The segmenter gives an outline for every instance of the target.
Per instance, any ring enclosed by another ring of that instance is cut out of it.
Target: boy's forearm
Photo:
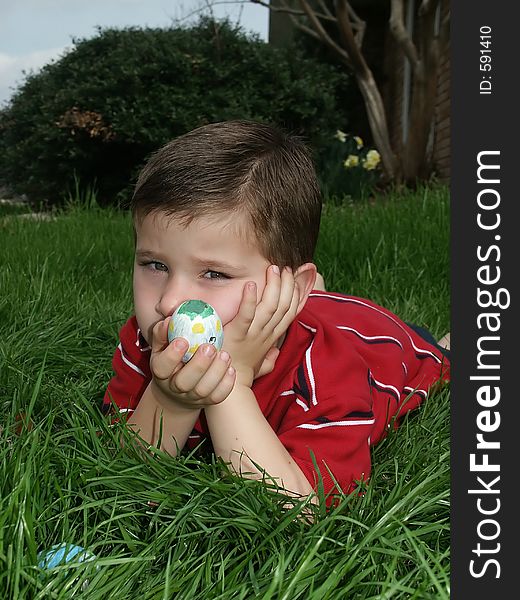
[[[250,478],[262,478],[265,472],[274,479],[277,485],[294,494],[305,496],[313,492],[313,488],[297,464],[280,441],[260,410],[253,392],[249,387],[237,383],[225,402],[204,409],[215,453],[231,464],[234,470],[242,476]],[[256,467],[255,462],[262,470]]]
[[[150,445],[157,447],[160,439],[160,448],[174,457],[184,446],[198,418],[200,410],[178,407],[174,404],[151,382],[145,391],[137,407],[128,421],[128,425],[137,432],[141,438]]]

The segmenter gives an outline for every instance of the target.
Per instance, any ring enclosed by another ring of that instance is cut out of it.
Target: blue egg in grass
[[[74,544],[66,543],[53,545],[50,549],[42,551],[38,554],[38,567],[42,569],[51,569],[55,567],[69,563],[73,563],[90,561],[96,558],[94,554],[82,547]]]
[[[69,543],[54,544],[50,549],[39,552],[37,556],[38,563],[38,567],[43,570],[49,570],[63,565],[76,563],[86,563],[92,561],[97,558],[93,553],[80,546]],[[89,580],[84,580],[81,590],[85,590],[89,584]],[[68,573],[70,570],[63,570],[62,573]],[[99,569],[98,565],[95,570]]]

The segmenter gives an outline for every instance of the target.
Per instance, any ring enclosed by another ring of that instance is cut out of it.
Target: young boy
[[[317,270],[312,261],[319,230],[322,202],[310,153],[300,139],[267,125],[244,121],[230,121],[203,126],[167,144],[152,156],[138,180],[131,205],[136,238],[133,283],[135,313],[120,330],[120,342],[113,359],[114,374],[105,393],[104,408],[114,403],[128,414],[128,423],[150,445],[158,445],[174,456],[185,446],[192,448],[204,441],[240,475],[261,478],[267,473],[289,494],[310,495],[318,486],[314,457],[326,492],[338,491],[335,482],[347,493],[370,474],[370,447],[383,437],[393,419],[420,405],[432,384],[447,377],[447,361],[442,352],[387,310],[365,299],[315,289]],[[199,299],[213,305],[224,323],[224,344],[220,352],[209,344],[202,345],[186,365],[180,361],[188,345],[182,337],[167,343],[167,326],[172,313],[186,299]]]

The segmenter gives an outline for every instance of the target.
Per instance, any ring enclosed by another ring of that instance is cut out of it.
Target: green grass
[[[190,455],[175,459],[159,454],[154,457],[119,439],[129,436],[121,424],[112,429],[97,408],[111,373],[111,361],[119,328],[131,313],[132,232],[127,214],[74,207],[53,221],[0,220],[0,437],[0,598],[19,600],[28,598],[151,599],[261,598],[295,600],[407,598],[449,598],[449,389],[436,393],[373,451],[373,476],[364,496],[349,498],[328,514],[318,507],[312,524],[304,518],[304,506],[283,507],[287,499],[261,483],[239,479],[223,472],[222,465]],[[330,290],[372,298],[407,320],[426,326],[438,337],[449,330],[449,202],[446,188],[433,188],[378,202],[342,207],[326,204],[316,260]],[[37,552],[63,540],[84,546],[98,557],[94,563],[56,569],[47,577],[35,567]],[[18,413],[25,413],[21,433],[16,433]]]

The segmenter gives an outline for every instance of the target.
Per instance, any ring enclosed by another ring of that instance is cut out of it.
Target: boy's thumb
[[[156,323],[153,329],[152,334],[152,352],[156,352],[160,351],[164,349],[168,343],[168,327],[171,316],[163,320]]]
[[[280,351],[277,347],[273,346],[269,350],[264,358],[263,362],[255,378],[271,373],[275,367],[276,361],[280,353]]]

